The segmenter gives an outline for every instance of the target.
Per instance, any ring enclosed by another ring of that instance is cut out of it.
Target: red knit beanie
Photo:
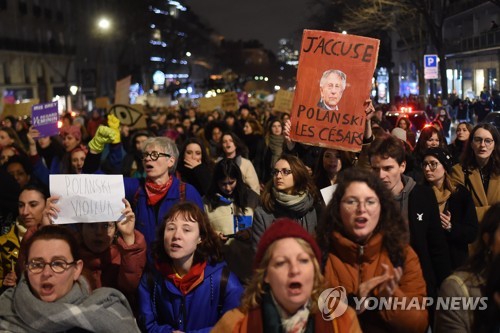
[[[270,227],[264,232],[259,242],[254,260],[254,268],[258,268],[268,247],[274,242],[284,238],[299,238],[309,243],[319,263],[321,263],[321,252],[315,240],[306,230],[295,221],[289,218],[281,218],[274,220]]]

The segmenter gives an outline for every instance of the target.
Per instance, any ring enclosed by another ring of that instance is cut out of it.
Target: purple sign
[[[44,137],[51,136],[59,134],[58,123],[58,102],[50,102],[52,103],[37,104],[32,107],[32,126],[40,132],[40,137]]]

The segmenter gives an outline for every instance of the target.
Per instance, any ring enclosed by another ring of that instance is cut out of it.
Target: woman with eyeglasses
[[[152,259],[150,255],[151,246],[155,238],[155,231],[172,206],[180,201],[191,201],[203,209],[203,204],[200,194],[192,185],[180,181],[175,175],[175,170],[179,157],[179,151],[174,141],[165,137],[152,137],[143,142],[141,149],[141,156],[146,178],[142,180],[135,178],[124,177],[125,196],[134,208],[137,223],[134,227],[144,235],[148,249],[148,263]],[[97,171],[100,163],[100,154],[105,144],[110,143],[111,138],[103,138],[99,149],[92,148],[86,158],[83,170],[84,173],[93,173]]]
[[[86,277],[91,288],[110,287],[120,290],[127,298],[134,309],[136,308],[136,291],[146,264],[146,243],[143,235],[135,228],[136,222],[134,213],[129,202],[123,198],[124,208],[121,212],[123,219],[115,222],[82,223],[77,225],[78,234],[77,239],[80,245],[80,252],[84,265],[82,274]],[[50,220],[56,217],[60,209],[57,203],[60,197],[51,195],[48,200],[43,214]],[[52,223],[48,220],[45,224]],[[31,237],[30,232],[26,237]]]
[[[226,312],[238,306],[243,289],[237,278],[227,267],[222,258],[219,238],[212,228],[206,214],[192,202],[183,202],[172,207],[157,230],[157,235],[153,248],[154,264],[142,277],[138,292],[139,304],[139,312],[138,321],[143,332],[209,332],[212,327],[222,316]]]
[[[323,203],[320,198],[317,190],[307,168],[299,158],[293,155],[283,154],[275,164],[271,173],[273,177],[266,185],[261,196],[261,205],[256,209],[252,226],[252,246],[255,252],[261,236],[274,220],[280,217],[288,217],[295,220],[312,235],[315,235],[316,227],[321,208]]]
[[[252,257],[250,238],[254,212],[260,201],[259,196],[246,184],[243,181],[240,169],[234,160],[230,159],[223,159],[217,163],[215,167],[211,185],[207,193],[204,197],[204,206],[211,224],[213,228],[220,238],[224,245],[223,250],[224,257],[230,268],[239,278],[241,281],[245,281],[252,273],[250,261]]]
[[[481,221],[485,213],[490,206],[500,201],[500,135],[497,129],[493,125],[486,123],[481,123],[474,127],[468,139],[461,163],[454,166],[452,170],[451,176],[453,184],[459,184],[464,186],[471,192],[479,222]]]
[[[0,330],[13,332],[139,332],[127,300],[122,293],[117,290],[109,288],[103,288],[97,289],[92,292],[86,280],[82,275],[83,263],[79,253],[78,244],[71,231],[65,227],[53,225],[48,225],[36,231],[26,244],[26,254],[25,271],[16,287],[9,289],[0,296]]]
[[[463,185],[452,185],[449,173],[451,170],[453,163],[451,155],[440,148],[430,148],[425,152],[422,166],[426,183],[431,186],[438,202],[442,229],[446,231],[447,240],[451,259],[451,268],[455,269],[464,264],[469,255],[468,246],[475,240],[478,230],[478,222],[474,204],[470,193]]]
[[[345,288],[348,303],[357,311],[362,330],[366,332],[425,332],[428,325],[428,314],[423,302],[426,295],[426,287],[418,257],[409,244],[409,234],[405,223],[390,192],[373,172],[357,168],[349,168],[342,173],[332,199],[328,205],[318,228],[318,242],[326,258],[325,279],[331,285]],[[392,307],[379,307],[380,302],[391,302]],[[410,301],[417,302],[418,307],[408,307]]]

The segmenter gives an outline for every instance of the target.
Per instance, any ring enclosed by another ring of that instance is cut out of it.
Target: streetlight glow
[[[99,19],[98,23],[98,27],[102,30],[108,30],[110,28],[111,24],[110,20],[106,18],[102,17],[104,18]]]

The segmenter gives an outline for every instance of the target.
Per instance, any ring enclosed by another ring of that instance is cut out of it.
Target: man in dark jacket
[[[432,189],[418,184],[410,177],[403,175],[406,166],[404,146],[398,140],[390,135],[376,140],[372,143],[369,152],[371,166],[383,182],[391,191],[400,207],[404,220],[407,221],[410,234],[410,244],[418,255],[427,287],[428,296],[436,296],[437,290],[441,283],[451,272],[451,261],[445,233],[441,226],[438,204]]]

